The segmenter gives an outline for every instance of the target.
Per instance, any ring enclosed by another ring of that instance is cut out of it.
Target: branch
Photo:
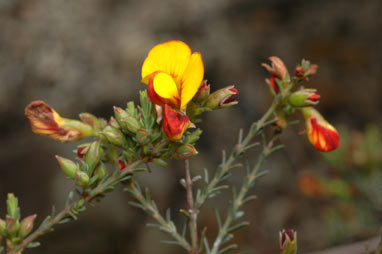
[[[143,161],[139,160],[126,167],[128,168],[111,176],[105,181],[101,183],[95,188],[85,197],[83,196],[77,200],[72,202],[65,207],[62,211],[53,217],[49,216],[43,221],[39,227],[19,244],[10,250],[8,250],[7,254],[17,254],[26,248],[31,244],[38,238],[43,235],[49,232],[53,231],[53,227],[58,224],[64,222],[63,220],[68,217],[73,217],[73,209],[77,207],[83,207],[87,203],[89,204],[101,194],[112,188],[117,184],[128,174],[132,174],[135,170]]]

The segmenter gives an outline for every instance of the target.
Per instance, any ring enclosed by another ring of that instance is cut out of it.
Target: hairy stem
[[[45,234],[52,231],[54,226],[58,224],[65,218],[71,214],[73,208],[82,203],[90,203],[99,195],[105,192],[105,188],[116,183],[121,179],[128,174],[132,174],[134,171],[143,161],[139,160],[131,164],[127,168],[115,175],[110,176],[106,181],[100,184],[89,193],[86,197],[83,196],[77,200],[70,203],[60,212],[53,217],[49,216],[43,221],[39,227],[19,244],[10,250],[8,250],[7,254],[17,254],[24,250],[27,246],[36,240],[36,239]]]

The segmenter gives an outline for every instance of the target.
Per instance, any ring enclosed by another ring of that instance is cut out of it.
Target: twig
[[[240,207],[245,203],[245,197],[248,191],[252,186],[254,182],[261,174],[259,174],[259,170],[266,158],[268,156],[275,150],[272,149],[274,142],[279,136],[275,136],[263,149],[259,156],[259,157],[254,167],[245,178],[244,182],[240,190],[238,195],[235,196],[223,225],[222,225],[216,238],[214,242],[213,247],[210,253],[215,254],[221,253],[219,251],[220,246],[226,242],[227,236],[229,233],[229,229],[231,226],[232,222],[239,218],[238,212]]]
[[[140,204],[132,203],[130,204],[142,209],[146,212],[160,224],[152,226],[157,226],[163,231],[171,235],[176,241],[176,243],[183,247],[187,252],[192,253],[193,248],[187,241],[184,237],[177,232],[175,225],[169,218],[165,219],[159,212],[155,204],[150,197],[145,197],[140,189],[138,184],[133,181],[131,181],[127,186],[125,190],[129,192]]]
[[[54,226],[60,223],[63,219],[71,214],[73,208],[82,203],[90,203],[99,195],[105,192],[105,190],[107,187],[119,182],[122,178],[128,174],[133,173],[137,166],[138,166],[144,161],[138,160],[127,167],[127,168],[116,175],[111,176],[104,182],[100,184],[89,193],[86,197],[82,197],[66,206],[63,210],[52,218],[49,216],[43,221],[39,227],[19,244],[10,250],[8,250],[7,254],[18,254],[38,238],[48,232],[52,231]]]
[[[189,161],[187,158],[184,163],[185,167],[185,186],[187,195],[187,199],[188,209],[190,216],[189,223],[190,221],[190,231],[192,246],[192,250],[188,253],[193,254],[197,254],[198,252],[198,239],[197,222],[198,210],[194,207],[193,194],[192,188],[193,182],[191,178],[190,170]]]

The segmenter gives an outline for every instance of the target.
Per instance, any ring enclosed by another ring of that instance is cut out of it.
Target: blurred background
[[[229,150],[236,141],[239,127],[245,129],[267,109],[272,99],[264,80],[269,74],[259,65],[275,54],[283,59],[290,71],[304,58],[319,65],[318,73],[305,86],[317,89],[322,99],[317,109],[340,131],[341,141],[338,151],[330,154],[323,154],[315,150],[301,131],[305,129],[302,123],[286,130],[281,139],[286,148],[271,156],[265,166],[271,172],[261,179],[252,191],[259,198],[245,206],[246,217],[252,225],[237,232],[234,241],[240,245],[236,253],[278,253],[278,231],[284,228],[297,229],[301,254],[334,245],[348,243],[377,235],[382,224],[381,73],[381,1],[333,0],[292,1],[280,0],[196,0],[190,1],[168,0],[0,0],[0,216],[4,217],[6,193],[12,192],[19,197],[23,216],[38,213],[37,224],[49,213],[52,205],[62,209],[72,184],[59,169],[54,154],[73,159],[76,143],[63,144],[32,133],[24,116],[24,107],[32,100],[41,99],[48,103],[64,117],[77,118],[79,112],[88,112],[107,119],[113,114],[112,105],[124,107],[127,101],[138,99],[138,91],[146,88],[140,81],[140,67],[149,50],[160,42],[176,39],[184,41],[195,51],[201,52],[205,66],[205,75],[214,90],[234,84],[240,92],[239,105],[231,108],[204,114],[201,127],[204,131],[196,149],[201,153],[190,161],[194,176],[206,167],[213,173],[221,159],[221,149]],[[183,253],[180,248],[159,243],[169,237],[163,233],[144,225],[152,220],[143,212],[128,205],[129,196],[118,188],[98,205],[81,214],[78,221],[57,226],[55,232],[39,238],[43,246],[25,253],[86,253],[123,254],[128,253],[157,254]],[[172,162],[168,169],[155,168],[152,174],[139,177],[141,185],[152,189],[154,198],[162,211],[171,206],[175,220],[181,225],[184,218],[175,211],[185,206],[185,193],[178,180],[183,176],[182,163]],[[217,231],[212,207],[216,206],[225,211],[227,196],[232,195],[228,191],[202,208],[199,227],[208,226],[207,236],[212,241]],[[243,173],[238,171],[230,182],[237,185]],[[245,158],[253,162],[255,157],[250,154]]]

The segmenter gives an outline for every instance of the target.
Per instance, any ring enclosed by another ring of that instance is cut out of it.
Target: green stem
[[[232,210],[228,212],[227,216],[222,226],[219,230],[218,236],[216,238],[214,242],[213,247],[210,254],[218,254],[220,246],[224,243],[224,239],[229,232],[228,231],[233,221],[235,221],[236,214],[239,210],[240,207],[244,204],[244,200],[248,191],[259,176],[259,169],[263,164],[266,158],[272,151],[271,149],[274,143],[278,136],[276,136],[265,146],[260,154],[256,164],[249,174],[246,176],[242,186],[238,194],[232,202]]]
[[[189,244],[185,238],[178,233],[174,225],[165,219],[161,215],[158,210],[156,206],[152,201],[145,198],[141,191],[133,181],[127,185],[127,189],[132,196],[138,201],[141,206],[138,206],[146,212],[159,223],[161,229],[168,233],[175,239],[177,243],[190,253],[193,251],[193,247]]]
[[[90,203],[99,195],[103,193],[107,187],[116,183],[125,176],[134,172],[134,171],[143,161],[139,160],[131,164],[127,168],[116,175],[113,175],[105,181],[92,190],[90,192],[86,197],[82,197],[66,206],[63,210],[52,218],[49,216],[43,221],[39,227],[19,244],[10,250],[8,250],[7,254],[17,254],[24,250],[27,246],[41,236],[49,232],[51,232],[53,227],[61,222],[65,218],[70,215],[73,208],[82,203]]]
[[[255,137],[260,133],[263,128],[271,123],[267,122],[272,115],[275,111],[281,98],[280,96],[276,96],[274,100],[269,108],[260,119],[252,124],[248,133],[246,137],[233,148],[228,159],[223,161],[219,166],[212,180],[208,184],[205,189],[198,198],[195,203],[195,208],[198,209],[202,206],[210,194],[213,190],[222,180],[223,176],[229,172],[235,162],[240,156],[242,154],[252,147],[249,146],[254,137]]]

